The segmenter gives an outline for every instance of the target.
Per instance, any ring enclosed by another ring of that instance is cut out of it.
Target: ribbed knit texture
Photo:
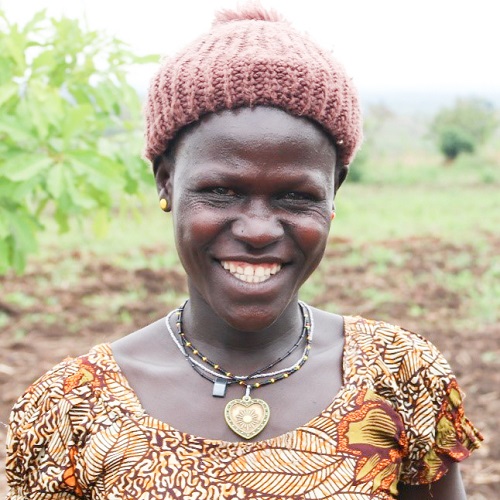
[[[146,130],[145,156],[152,161],[166,150],[170,142],[183,127],[198,120],[207,113],[246,106],[251,107],[262,105],[278,107],[295,116],[307,117],[319,123],[335,142],[340,166],[349,164],[362,140],[362,123],[357,91],[341,64],[307,37],[301,34],[273,13],[247,8],[237,12],[224,12],[219,15],[209,33],[203,35],[174,57],[164,60],[151,84],[145,108]]]

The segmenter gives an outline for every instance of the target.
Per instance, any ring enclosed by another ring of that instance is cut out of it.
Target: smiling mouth
[[[224,269],[228,271],[239,280],[248,283],[261,283],[268,280],[282,269],[282,265],[278,263],[270,263],[252,264],[247,262],[235,261],[220,261],[220,263]]]

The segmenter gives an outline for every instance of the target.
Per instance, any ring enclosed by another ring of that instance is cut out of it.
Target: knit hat
[[[350,163],[362,140],[362,122],[357,91],[341,64],[308,37],[298,32],[273,11],[266,11],[254,4],[235,11],[222,11],[217,15],[210,31],[196,40],[175,56],[164,60],[152,81],[145,106],[146,134],[145,156],[151,161],[166,151],[175,135],[185,126],[198,120],[205,114],[238,107],[273,106],[299,117],[306,117],[320,124],[331,137],[336,145],[338,165],[346,166]]]

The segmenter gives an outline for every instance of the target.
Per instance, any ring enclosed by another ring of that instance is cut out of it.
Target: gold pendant
[[[225,408],[225,420],[230,429],[238,435],[246,439],[251,439],[260,433],[268,423],[270,415],[270,409],[267,403],[260,399],[252,399],[249,395],[249,386],[247,386],[247,393],[240,399],[229,401]]]

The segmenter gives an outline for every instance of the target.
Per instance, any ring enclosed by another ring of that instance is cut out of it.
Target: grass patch
[[[28,307],[34,304],[37,301],[33,297],[21,291],[14,291],[16,292],[7,293],[3,298],[7,303],[15,305],[22,307]]]
[[[481,277],[481,279],[476,281],[476,285],[472,290],[471,295],[473,307],[473,316],[479,318],[483,321],[491,324],[500,321],[500,259],[498,256],[492,264]]]
[[[339,190],[336,206],[338,215],[332,227],[333,234],[342,238],[351,238],[357,241],[377,241],[389,239],[400,239],[415,236],[436,236],[441,238],[464,242],[482,238],[485,233],[495,233],[500,225],[500,205],[498,201],[498,187],[491,185],[483,185],[481,189],[450,185],[445,190],[438,186],[417,184],[412,186],[391,185],[349,184]]]

